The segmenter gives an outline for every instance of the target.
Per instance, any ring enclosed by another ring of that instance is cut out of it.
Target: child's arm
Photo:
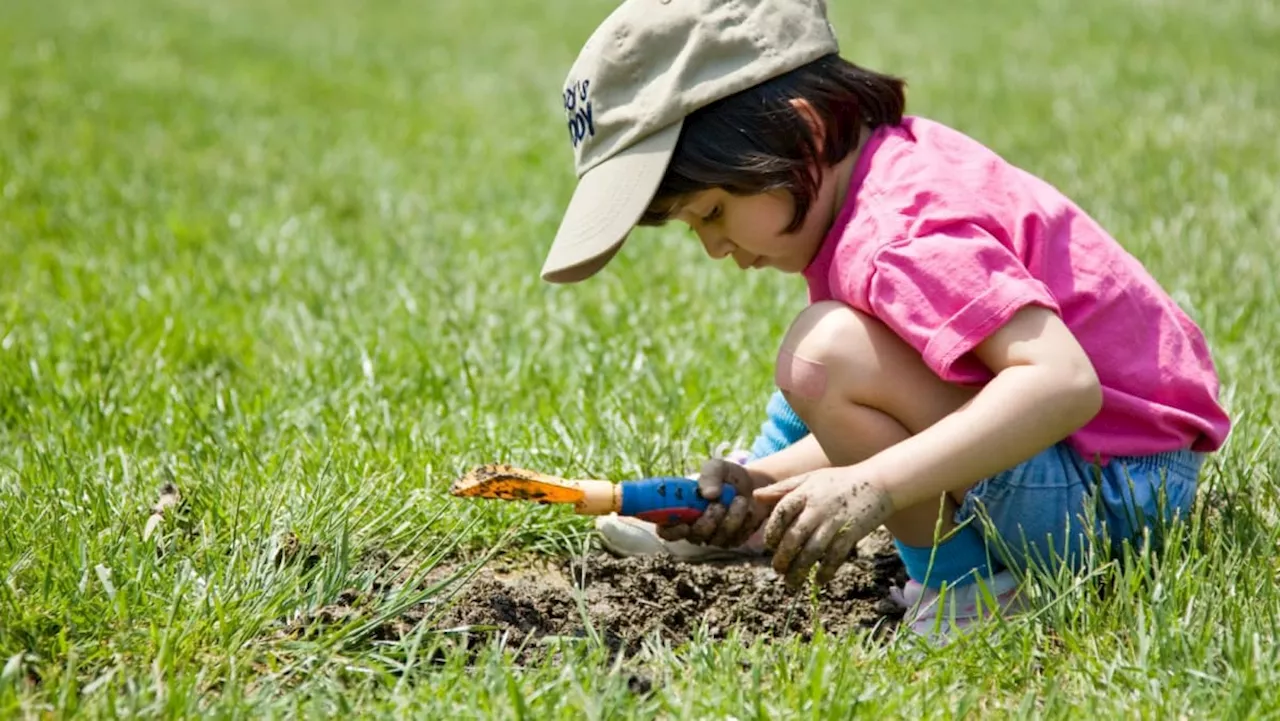
[[[794,582],[802,579],[809,567],[821,560],[820,581],[830,578],[854,544],[898,510],[947,493],[965,490],[980,480],[1012,467],[1071,434],[1093,418],[1101,408],[1101,387],[1089,358],[1061,319],[1049,310],[1034,305],[1018,312],[1009,322],[973,350],[996,375],[969,403],[924,431],[889,448],[856,465],[815,471],[754,492],[758,501],[778,504],[766,528],[766,542],[775,549],[774,568]]]
[[[1063,321],[1051,311],[1034,305],[1019,312],[1003,327],[975,348],[974,352],[997,376],[965,406],[921,433],[883,451],[862,464],[881,481],[896,507],[907,507],[945,493],[967,489],[978,481],[1017,465],[1063,439],[1090,421],[1102,408],[1101,386],[1091,361]]]
[[[761,482],[757,486],[766,485],[807,472],[830,466],[830,462],[821,448],[804,423],[790,406],[780,390],[775,390],[766,405],[766,419],[752,445],[750,460],[745,464]],[[703,489],[704,493],[709,490],[717,497],[719,491],[710,487]]]
[[[751,470],[758,481],[756,488],[773,484],[785,479],[816,470],[830,467],[831,463],[815,437],[810,433],[781,451],[765,457],[752,460],[744,465]]]

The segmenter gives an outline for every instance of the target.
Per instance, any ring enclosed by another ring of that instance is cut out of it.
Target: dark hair
[[[664,224],[686,196],[715,186],[737,195],[757,194],[782,189],[794,197],[795,213],[785,232],[793,232],[802,226],[818,188],[810,167],[816,163],[834,165],[855,149],[862,129],[900,123],[905,104],[903,80],[859,67],[833,53],[770,80],[704,106],[686,117],[668,169],[638,224],[651,226]],[[824,145],[819,150],[809,120],[791,104],[796,98],[806,100],[822,123]]]

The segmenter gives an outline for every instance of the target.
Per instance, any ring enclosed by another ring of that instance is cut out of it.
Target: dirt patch
[[[905,582],[903,567],[883,530],[862,542],[857,557],[849,561],[830,584],[814,597],[811,590],[789,591],[765,561],[704,564],[682,563],[669,558],[617,558],[601,551],[585,557],[526,564],[512,563],[483,569],[457,590],[443,609],[434,605],[411,608],[373,632],[378,640],[394,640],[408,634],[427,619],[456,642],[472,647],[501,636],[525,661],[538,655],[548,637],[598,637],[613,650],[629,655],[637,651],[645,639],[654,633],[673,646],[687,642],[702,628],[710,638],[722,638],[735,630],[747,643],[758,638],[810,638],[819,623],[826,632],[837,634],[856,628],[893,629],[901,612],[885,599],[892,584]],[[348,593],[304,619],[294,619],[293,629],[337,622],[365,614],[369,598]]]

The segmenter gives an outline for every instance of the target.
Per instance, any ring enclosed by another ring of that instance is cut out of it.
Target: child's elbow
[[[1078,411],[1079,425],[1083,426],[1093,419],[1101,411],[1103,404],[1103,393],[1101,383],[1092,364],[1085,359],[1085,362],[1074,365],[1067,381],[1070,396],[1073,400],[1072,406]]]

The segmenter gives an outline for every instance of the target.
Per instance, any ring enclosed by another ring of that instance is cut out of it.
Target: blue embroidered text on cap
[[[568,118],[568,128],[572,145],[575,149],[588,135],[594,136],[595,132],[593,121],[592,106],[589,97],[589,90],[590,80],[582,80],[565,89],[564,94],[564,105]]]

